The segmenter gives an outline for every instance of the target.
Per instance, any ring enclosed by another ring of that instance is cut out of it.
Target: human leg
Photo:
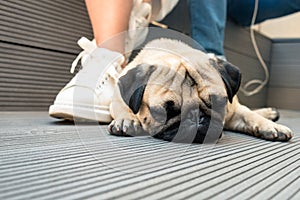
[[[113,93],[115,82],[122,64],[124,63],[125,59],[123,55],[125,47],[125,32],[128,28],[129,20],[132,4],[132,0],[127,0],[127,4],[122,0],[109,1],[103,0],[85,0],[92,25],[95,39],[93,42],[85,38],[81,38],[78,43],[83,50],[74,61],[72,65],[71,72],[73,73],[78,61],[81,59],[82,68],[73,78],[57,95],[53,105],[49,107],[49,114],[54,117],[67,119],[80,118],[105,122],[109,122],[111,118],[109,111],[109,107]]]
[[[300,0],[259,0],[258,7],[258,11],[255,23],[259,23],[265,21],[265,20],[284,16],[300,11]],[[255,0],[228,0],[227,9],[227,13],[230,18],[239,24],[243,26],[250,26],[254,10]]]
[[[86,5],[92,26],[95,40],[97,45],[111,50],[123,53],[125,45],[125,34],[121,34],[121,35],[112,39],[112,37],[124,32],[128,29],[128,24],[131,10],[133,2],[132,0],[116,0],[112,1],[102,0],[86,0]]]
[[[212,0],[208,1],[202,0],[189,0],[188,3],[190,13],[191,27],[191,35],[194,40],[204,47],[205,50],[210,53],[215,53],[213,54],[224,56],[223,42],[224,38],[224,31],[226,20],[226,0]]]

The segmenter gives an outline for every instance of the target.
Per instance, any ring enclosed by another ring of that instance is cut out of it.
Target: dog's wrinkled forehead
[[[127,73],[120,77],[118,84],[121,96],[126,104],[127,104],[134,113],[137,113],[139,109],[142,102],[143,101],[151,106],[162,105],[166,101],[172,100],[178,104],[181,100],[181,85],[186,84],[192,85],[193,83],[192,78],[187,76],[184,69],[178,69],[180,68],[173,69],[170,66],[158,65],[140,64],[135,67],[127,71]]]
[[[240,73],[238,69],[229,63],[221,60],[209,60],[209,62],[203,64],[198,62],[198,63],[190,65],[180,63],[173,66],[151,65],[143,63],[131,69],[124,75],[120,78],[118,83],[121,95],[125,103],[132,109],[134,113],[137,113],[142,101],[146,87],[149,101],[159,104],[162,101],[168,101],[169,96],[174,92],[177,94],[176,99],[182,92],[182,84],[187,84],[191,86],[197,85],[198,89],[199,97],[204,99],[204,102],[209,102],[210,100],[209,96],[214,95],[219,95],[223,96],[226,92],[221,92],[226,90],[228,99],[231,103],[233,97],[238,90],[240,82]],[[162,97],[167,95],[167,99]]]

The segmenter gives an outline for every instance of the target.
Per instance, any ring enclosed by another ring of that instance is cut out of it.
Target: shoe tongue
[[[88,53],[90,53],[96,49],[97,47],[97,46],[94,40],[92,41],[91,41],[84,37],[83,37],[79,39],[77,43],[78,43],[78,44],[82,49]]]
[[[84,37],[81,37],[77,42],[78,44],[83,50],[75,59],[72,63],[70,71],[71,73],[75,73],[74,72],[79,60],[84,58],[86,54],[91,54],[97,47],[95,40],[91,41]]]
[[[120,53],[119,52],[111,51],[107,49],[103,48],[98,48],[94,50],[90,56],[91,61],[95,63],[93,66],[99,68],[100,68],[105,71],[110,68],[115,68],[122,65],[125,61],[125,57]]]
[[[104,78],[107,77],[107,74],[114,79],[118,78],[119,73],[118,68],[120,68],[123,63],[125,59],[123,55],[117,52],[112,51],[102,48],[96,48],[87,58],[82,64],[83,65],[82,70],[79,71],[77,78],[77,83],[83,84],[91,86],[96,86],[99,81]]]

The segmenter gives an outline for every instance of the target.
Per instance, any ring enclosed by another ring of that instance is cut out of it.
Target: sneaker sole
[[[49,106],[49,114],[51,117],[73,121],[74,121],[74,118],[84,120],[90,120],[95,121],[108,123],[112,121],[111,115],[110,114],[108,110],[98,110],[90,108],[76,106],[76,111],[74,114],[74,108],[73,106],[63,105],[54,105],[56,104]]]

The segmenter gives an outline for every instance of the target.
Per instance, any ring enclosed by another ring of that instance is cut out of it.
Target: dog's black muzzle
[[[212,105],[214,105],[210,109],[210,115],[204,113],[201,108],[195,109],[195,105],[188,106],[188,108],[184,107],[181,113],[180,119],[153,136],[153,137],[164,140],[169,141],[183,143],[213,143],[217,141],[220,137],[222,133],[223,129],[223,125],[226,101],[226,99],[217,97],[218,96],[211,96]]]

